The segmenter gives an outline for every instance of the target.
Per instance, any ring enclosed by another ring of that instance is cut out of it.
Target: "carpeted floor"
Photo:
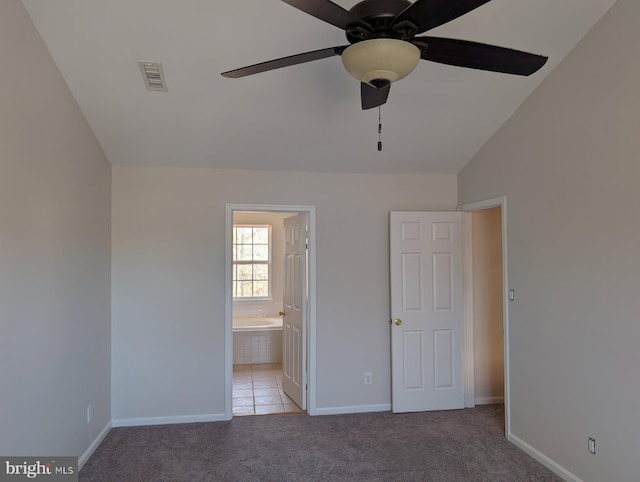
[[[239,417],[231,421],[112,429],[79,474],[79,481],[378,481],[489,481],[493,482],[560,481],[558,477],[504,439],[504,410],[500,404],[464,410],[402,414],[396,415],[387,412],[311,417],[305,414],[291,414]]]

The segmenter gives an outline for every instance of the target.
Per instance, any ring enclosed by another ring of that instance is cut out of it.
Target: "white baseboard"
[[[204,414],[177,416],[153,417],[123,418],[125,419],[112,419],[112,427],[125,427],[136,426],[157,425],[204,422],[228,421],[229,419],[225,413],[219,413],[215,414]]]
[[[79,457],[78,462],[78,471],[81,469],[97,448],[106,436],[112,427],[112,423],[113,422],[109,421],[98,435],[83,454]]]
[[[548,457],[518,437],[512,434],[508,434],[508,440],[546,467],[565,480],[571,482],[583,482],[582,480]]]
[[[496,404],[500,404],[504,403],[504,396],[497,396],[493,397],[481,397],[475,398],[475,405]]]
[[[314,415],[335,415],[339,414],[362,413],[372,412],[391,411],[391,404],[378,404],[376,405],[345,406],[340,407],[316,408]]]

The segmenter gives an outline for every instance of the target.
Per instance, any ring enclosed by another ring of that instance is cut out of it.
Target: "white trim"
[[[495,396],[493,397],[481,397],[475,398],[475,405],[479,405],[496,404],[504,403],[504,397],[502,396]]]
[[[464,306],[464,340],[463,367],[465,408],[473,408],[477,402],[475,399],[475,369],[474,346],[473,302],[473,251],[472,222],[472,214],[467,212],[463,212],[463,260],[464,272],[463,276]]]
[[[149,417],[141,417],[133,418],[115,419],[111,422],[113,427],[126,427],[137,426],[158,425],[177,424],[188,423],[209,422],[228,421],[230,418],[224,413],[218,413],[216,414],[199,414],[191,415],[171,416]]]
[[[469,212],[486,209],[495,207],[502,206],[506,200],[506,196],[502,196],[494,198],[460,205],[456,209],[460,211]]]
[[[510,364],[509,347],[510,343],[509,332],[509,307],[508,292],[509,288],[508,277],[508,254],[507,231],[507,200],[506,196],[500,196],[495,198],[459,205],[457,209],[466,212],[471,212],[494,207],[501,207],[502,232],[503,296],[503,320],[504,342],[504,394],[505,416],[505,433],[510,435],[511,420],[510,397]],[[472,279],[466,279],[467,283],[471,283]],[[465,324],[468,320],[465,317]]]
[[[341,414],[364,413],[376,412],[391,411],[391,404],[376,404],[374,405],[369,405],[347,406],[337,407],[317,408],[315,415],[336,415]]]
[[[232,289],[231,282],[232,272],[231,239],[233,223],[233,211],[239,211],[303,213],[307,214],[308,231],[308,335],[307,398],[307,414],[312,415],[317,415],[316,400],[316,210],[314,205],[278,205],[256,204],[226,204],[225,275],[225,412],[226,420],[232,419],[233,340],[232,333]]]
[[[542,453],[513,434],[508,434],[508,440],[529,455],[546,467],[565,480],[572,482],[584,482],[580,478],[576,476],[550,458]]]
[[[109,421],[94,440],[83,454],[79,457],[78,462],[78,471],[81,469],[92,455],[109,432],[112,427],[112,423],[113,422]]]

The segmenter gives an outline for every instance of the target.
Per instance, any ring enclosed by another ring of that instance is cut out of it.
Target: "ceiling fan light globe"
[[[348,73],[361,82],[369,83],[373,80],[379,79],[388,80],[391,84],[409,75],[416,67],[420,59],[420,50],[414,45],[408,42],[396,39],[378,38],[355,43],[342,52],[342,62]]]

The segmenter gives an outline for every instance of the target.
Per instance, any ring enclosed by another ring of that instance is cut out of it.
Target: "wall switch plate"
[[[364,384],[372,384],[372,372],[365,372],[364,375]]]
[[[509,289],[508,296],[510,301],[514,301],[515,299],[515,290],[513,289]]]
[[[593,437],[589,437],[588,440],[588,449],[590,453],[595,454],[596,452],[596,447],[595,440]]]

